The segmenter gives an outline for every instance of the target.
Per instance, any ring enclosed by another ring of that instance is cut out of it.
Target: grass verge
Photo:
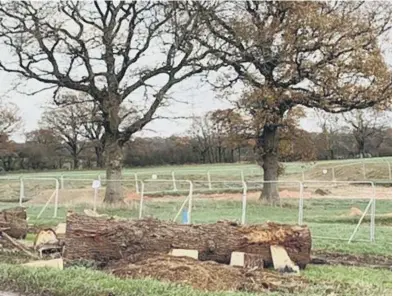
[[[94,296],[108,295],[121,296],[154,296],[158,295],[169,296],[185,295],[190,296],[249,296],[254,294],[243,292],[206,292],[195,290],[183,285],[159,282],[151,279],[142,280],[120,279],[100,271],[96,271],[83,268],[69,268],[62,271],[51,269],[37,269],[7,264],[0,264],[0,290],[20,292],[26,295],[65,296],[75,295]],[[310,295],[346,295],[350,296],[361,295],[378,296],[391,295],[391,271],[385,270],[336,266],[310,266],[302,274],[311,281],[309,287],[289,295],[305,296]],[[280,293],[274,292],[267,295],[288,295],[285,293]]]

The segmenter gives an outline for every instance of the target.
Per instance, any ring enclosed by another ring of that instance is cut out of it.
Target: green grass
[[[376,243],[368,242],[370,229],[368,216],[361,225],[354,239],[359,240],[366,240],[366,242],[358,241],[348,244],[347,242],[357,224],[358,218],[345,217],[351,207],[355,206],[363,210],[369,201],[316,199],[318,200],[305,200],[304,217],[304,223],[310,227],[313,238],[313,248],[357,254],[369,254],[390,255],[392,251],[392,226],[386,223],[388,218],[376,218]],[[219,220],[241,220],[241,201],[223,201],[200,199],[196,196],[193,201],[192,223],[213,223]],[[268,221],[283,223],[294,224],[298,223],[298,205],[296,200],[284,201],[284,208],[267,206],[256,202],[249,202],[247,206],[247,223],[262,223]],[[29,223],[43,227],[54,226],[61,222],[65,222],[67,211],[71,210],[80,213],[85,209],[92,207],[80,205],[72,207],[59,206],[58,211],[58,217],[53,219],[53,207],[49,206],[40,218],[36,218],[43,205],[36,205],[27,207]],[[154,200],[145,200],[143,215],[172,221],[184,201],[181,197],[169,202],[161,202]],[[98,208],[98,212],[107,214],[111,216],[117,216],[129,218],[138,218],[139,208],[120,208],[104,207]],[[376,203],[376,214],[391,213],[392,201],[382,200]],[[13,206],[7,203],[0,204],[0,209]],[[326,237],[340,239],[340,240],[325,239]],[[180,216],[177,222],[182,221]]]
[[[206,292],[195,290],[187,286],[177,284],[160,282],[148,279],[144,280],[119,279],[102,272],[79,267],[68,268],[64,270],[28,268],[9,264],[0,264],[0,289],[39,295],[67,296],[74,295],[95,296],[112,294],[118,296],[133,296],[155,296],[162,295],[175,296],[179,295],[198,296],[250,296],[255,294],[240,292]],[[386,270],[337,266],[309,266],[302,275],[310,281],[309,286],[303,290],[292,293],[277,292],[273,293],[263,293],[269,295],[296,295],[300,296],[313,295],[367,295],[372,296],[391,295],[391,272]]]
[[[173,170],[180,176],[190,174],[204,174],[208,170],[212,170],[212,175],[237,175],[239,174],[238,170],[242,170],[255,172],[262,170],[258,165],[250,163],[225,163],[221,164],[205,164],[166,166],[143,167],[125,168],[123,171],[125,175],[135,173],[141,174],[146,173],[146,175],[157,174],[170,174]],[[313,167],[330,167],[362,162],[369,163],[382,163],[393,159],[390,157],[381,157],[377,158],[359,159],[336,160],[309,162],[297,162],[283,163],[286,169],[286,173],[290,174],[295,173],[300,173],[305,169],[309,169]],[[26,173],[10,173],[9,176],[18,175],[22,175],[27,177],[48,176],[58,177],[63,174],[68,176],[79,177],[87,176],[89,174],[93,177],[99,174],[105,174],[105,171],[101,170],[88,170],[66,171],[56,170],[58,171],[50,171]]]

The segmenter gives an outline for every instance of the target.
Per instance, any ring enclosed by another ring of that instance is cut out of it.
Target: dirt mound
[[[327,189],[323,189],[319,188],[317,189],[316,189],[314,193],[319,195],[324,196],[331,194],[331,191]]]
[[[360,255],[348,254],[329,252],[322,250],[312,251],[313,256],[311,262],[313,264],[330,264],[335,265],[337,264],[351,266],[363,266],[373,268],[382,268],[391,269],[392,263],[392,257],[390,256],[375,255],[365,254]]]
[[[355,207],[351,207],[351,208],[347,216],[352,217],[359,217],[363,215],[363,213],[360,209]]]
[[[168,255],[160,255],[160,256],[140,261],[135,264],[130,264],[111,270],[114,275],[124,278],[150,278],[189,285],[196,289],[208,291],[243,291],[258,292],[266,290],[276,290],[293,292],[296,289],[300,289],[306,285],[306,281],[300,277],[292,277],[284,276],[270,271],[262,270],[247,270],[243,268],[234,267],[210,261],[198,261],[191,258],[181,257],[175,257]]]

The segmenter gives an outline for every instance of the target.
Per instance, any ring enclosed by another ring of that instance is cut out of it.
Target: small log
[[[263,269],[264,265],[264,262],[262,257],[258,254],[252,254],[241,252],[232,252],[231,257],[230,265],[233,266],[255,269]]]
[[[0,229],[8,229],[3,231],[8,235],[13,238],[20,239],[25,239],[28,229],[27,216],[25,208],[21,207],[16,207],[14,208],[7,209],[0,211]]]
[[[302,269],[310,262],[311,242],[310,230],[305,226],[298,226],[270,223],[259,225],[240,226],[235,223],[224,222],[212,224],[190,225],[182,225],[171,222],[152,219],[118,221],[118,220],[86,216],[73,213],[67,215],[64,258],[71,261],[80,259],[97,261],[104,265],[109,262],[129,258],[129,262],[135,262],[133,258],[140,260],[148,258],[151,253],[167,253],[172,249],[186,249],[197,250],[199,255],[198,259],[202,261],[212,260],[219,263],[230,264],[231,252],[241,252],[253,254],[259,254],[264,263],[264,267],[269,267],[273,265],[270,249],[270,245],[279,245],[284,247],[292,261]]]

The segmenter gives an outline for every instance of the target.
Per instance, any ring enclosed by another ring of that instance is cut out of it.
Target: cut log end
[[[0,212],[0,229],[3,229],[4,233],[5,233],[11,237],[17,239],[22,239],[26,238],[27,233],[28,229],[27,216],[25,208],[21,207],[14,207],[16,208],[5,209]]]

